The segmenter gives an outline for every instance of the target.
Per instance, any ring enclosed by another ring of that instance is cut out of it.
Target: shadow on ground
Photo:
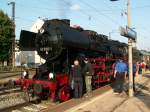
[[[150,79],[150,75],[147,75],[147,74],[142,77],[145,77]]]
[[[142,92],[138,92],[140,93],[136,95],[136,99],[137,98],[145,104],[147,108],[148,107],[150,110],[150,95]]]
[[[145,82],[148,82],[142,85],[143,84],[138,84],[136,85],[140,88],[140,92],[139,90],[135,96],[137,98],[141,101],[150,109],[150,87],[148,87],[148,83],[150,82],[150,80]],[[150,78],[150,76],[145,75],[145,77],[146,77]]]

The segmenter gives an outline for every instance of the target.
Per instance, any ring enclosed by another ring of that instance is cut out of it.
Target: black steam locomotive
[[[71,97],[71,91],[69,79],[70,70],[74,60],[77,59],[80,61],[81,67],[83,66],[83,58],[88,58],[92,65],[94,70],[94,74],[92,77],[92,88],[99,88],[103,83],[110,82],[114,71],[113,65],[118,58],[123,58],[127,56],[127,45],[118,41],[109,40],[106,35],[98,34],[97,32],[89,30],[85,30],[79,26],[73,27],[70,26],[70,20],[62,20],[55,19],[51,20],[45,20],[43,26],[39,29],[38,33],[31,32],[22,30],[20,37],[20,49],[24,51],[32,51],[36,50],[41,57],[47,61],[40,66],[36,75],[31,79],[20,79],[16,81],[16,84],[20,85],[24,88],[27,93],[32,94],[31,96],[48,97],[50,96],[55,101],[57,98],[62,101],[68,101]]]
[[[63,19],[63,20],[54,19],[52,20],[45,20],[45,21],[41,29],[39,29],[38,33],[31,32],[22,30],[21,32],[20,39],[20,49],[23,50],[37,50],[38,54],[44,59],[46,60],[46,63],[41,66],[40,67],[41,71],[50,70],[50,71],[59,72],[68,72],[69,70],[70,65],[72,64],[74,59],[79,58],[81,61],[83,57],[92,58],[105,58],[109,56],[110,58],[114,59],[124,57],[127,55],[127,45],[124,43],[118,42],[120,41],[109,40],[106,35],[100,34],[94,31],[89,30],[85,30],[79,26],[73,27],[70,26],[70,20]]]

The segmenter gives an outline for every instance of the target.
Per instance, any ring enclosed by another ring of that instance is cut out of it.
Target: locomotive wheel
[[[50,90],[48,89],[43,89],[42,91],[43,95],[41,96],[42,100],[47,100],[49,98]]]
[[[71,96],[71,90],[69,86],[64,86],[61,88],[60,89],[58,93],[59,100],[62,102],[69,100]]]
[[[37,94],[38,94],[42,93],[43,87],[42,89],[42,85],[38,84],[34,84],[33,87],[33,91]]]
[[[29,101],[33,103],[37,104],[41,102],[41,98],[35,94],[34,93],[34,87],[33,89],[34,85],[30,85],[32,86],[29,86],[27,90],[28,90],[28,93]]]
[[[31,85],[26,88],[22,88],[23,92],[23,96],[24,100],[28,102],[32,101],[33,97],[34,97],[33,92],[33,85]]]
[[[9,80],[8,82],[8,86],[9,88],[13,88],[15,86],[15,82],[13,80]]]
[[[28,102],[30,102],[30,96],[27,88],[26,88],[24,89],[23,90],[23,99]]]

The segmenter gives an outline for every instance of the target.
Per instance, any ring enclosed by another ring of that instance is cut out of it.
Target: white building
[[[45,61],[45,60],[40,57],[37,53],[37,51],[19,51],[15,50],[18,52],[15,52],[15,58],[16,62],[15,65],[18,66],[23,65],[21,64],[26,65],[38,65],[46,62]],[[37,33],[40,29],[44,23],[44,20],[38,19],[31,28],[30,31],[33,32]]]
[[[39,65],[46,62],[45,61],[45,60],[40,57],[37,53],[37,51],[20,51],[15,53],[15,58],[16,62],[15,65],[18,66],[23,65],[21,64],[26,65]]]

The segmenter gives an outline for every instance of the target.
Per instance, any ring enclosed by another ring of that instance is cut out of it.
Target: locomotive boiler
[[[97,32],[89,30],[85,30],[79,26],[73,27],[70,26],[70,20],[62,20],[55,19],[51,20],[46,20],[43,25],[39,30],[38,33],[35,33],[27,31],[21,31],[20,42],[20,49],[23,50],[37,50],[38,54],[44,59],[45,59],[47,64],[51,63],[55,63],[55,64],[64,62],[64,64],[71,64],[73,59],[74,59],[81,56],[92,57],[100,57],[107,53],[114,55],[112,56],[117,56],[121,57],[126,55],[126,44],[116,41],[112,40],[108,40],[107,36],[102,34],[98,34]],[[44,69],[47,69],[46,65]],[[103,55],[101,54],[99,53],[103,53]],[[51,66],[51,65],[52,64],[48,65]]]

